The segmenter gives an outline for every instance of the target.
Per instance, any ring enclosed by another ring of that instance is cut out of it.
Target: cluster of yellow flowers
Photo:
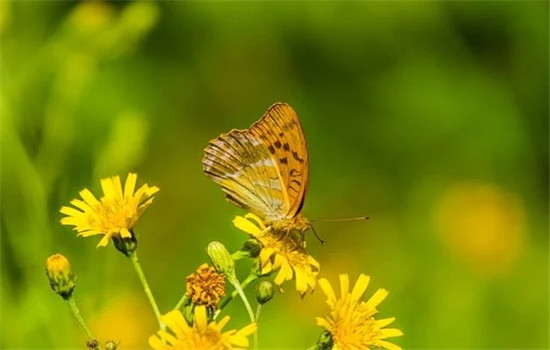
[[[296,289],[302,296],[309,290],[313,290],[318,283],[326,296],[330,312],[327,316],[317,318],[317,323],[323,330],[313,349],[368,349],[381,348],[396,350],[401,348],[385,339],[403,335],[399,329],[385,328],[393,322],[395,318],[375,319],[378,305],[385,299],[388,293],[385,289],[378,289],[367,301],[362,300],[371,278],[361,273],[351,289],[348,274],[340,275],[340,292],[338,297],[329,282],[323,278],[318,279],[320,264],[306,252],[304,244],[291,235],[268,229],[260,218],[252,214],[234,218],[234,225],[247,234],[249,238],[240,250],[231,254],[220,242],[212,242],[206,250],[213,266],[203,264],[186,278],[186,291],[174,309],[162,316],[137,257],[137,241],[134,229],[140,217],[151,203],[159,188],[145,184],[136,191],[137,175],[130,172],[123,187],[118,176],[101,180],[103,195],[99,200],[87,189],[80,191],[81,199],[70,201],[73,207],[65,206],[61,208],[62,224],[73,226],[80,236],[103,235],[97,247],[106,246],[112,240],[116,249],[128,257],[134,267],[159,323],[159,330],[148,339],[153,349],[244,349],[250,346],[249,336],[254,335],[254,347],[257,348],[257,328],[261,306],[273,298],[274,284],[280,286],[286,281],[294,280]],[[52,289],[66,301],[89,338],[87,345],[89,349],[115,350],[119,345],[111,341],[102,345],[97,341],[81,316],[72,295],[76,285],[69,261],[63,255],[57,254],[47,259],[46,270]],[[223,330],[230,318],[226,316],[218,320],[219,315],[227,304],[238,297],[243,300],[251,322],[240,329]],[[235,262],[245,258],[251,259],[253,268],[251,274],[242,280],[236,277]],[[255,293],[258,308],[255,314],[243,290],[256,280]],[[226,281],[234,287],[233,293],[226,293]]]

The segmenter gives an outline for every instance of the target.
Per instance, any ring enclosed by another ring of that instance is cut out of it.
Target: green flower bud
[[[235,268],[235,263],[231,255],[223,244],[219,242],[215,241],[209,244],[207,248],[207,253],[209,256],[213,265],[218,273],[225,274],[229,281],[236,281]]]
[[[333,345],[333,341],[332,336],[330,332],[325,330],[321,334],[318,339],[317,344],[319,350],[328,350],[332,349]]]
[[[137,240],[133,232],[134,231],[131,231],[132,237],[127,238],[123,238],[113,234],[112,239],[114,244],[117,250],[118,250],[126,256],[129,257],[137,248]]]
[[[271,300],[274,294],[274,289],[273,284],[269,281],[265,280],[261,280],[256,286],[255,291],[256,300],[262,305],[266,303],[270,300]]]
[[[246,252],[248,253],[250,257],[254,258],[258,257],[262,248],[262,246],[261,242],[256,239],[252,238],[246,240],[241,250]]]
[[[46,273],[51,287],[54,291],[65,299],[68,299],[71,295],[76,285],[76,278],[71,270],[71,266],[67,258],[60,254],[56,254],[49,257],[46,262]]]
[[[112,340],[108,340],[105,344],[105,350],[117,350],[119,344],[116,342]]]

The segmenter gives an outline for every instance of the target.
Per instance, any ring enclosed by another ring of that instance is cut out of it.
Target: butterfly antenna
[[[347,218],[329,219],[323,219],[309,220],[312,222],[320,222],[318,221],[325,222],[337,222],[354,221],[369,220],[369,217],[367,216],[363,216],[359,217]]]
[[[325,241],[321,239],[319,235],[316,232],[312,224],[311,227],[311,228],[315,236],[319,241],[321,244],[325,244]]]

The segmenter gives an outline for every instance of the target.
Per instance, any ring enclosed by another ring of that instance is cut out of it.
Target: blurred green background
[[[316,230],[328,243],[323,246],[308,234],[308,250],[322,265],[321,275],[336,283],[338,273],[348,272],[353,280],[362,272],[373,276],[367,296],[383,286],[391,292],[380,308],[380,317],[397,316],[396,326],[406,334],[394,342],[406,348],[549,348],[548,131],[548,2],[535,2],[189,2],[135,3],[0,1],[1,69],[1,348],[82,348],[84,336],[62,300],[51,291],[43,271],[46,257],[58,251],[68,256],[79,279],[75,297],[94,332],[102,341],[110,338],[121,341],[121,348],[143,348],[156,328],[150,308],[129,262],[111,246],[96,250],[98,238],[78,239],[69,227],[61,227],[59,210],[87,186],[99,196],[99,178],[138,171],[138,184],[157,185],[162,189],[138,226],[140,259],[162,310],[167,312],[183,294],[185,277],[207,259],[203,247],[218,239],[234,251],[246,237],[231,225],[232,216],[243,212],[223,200],[222,191],[202,173],[200,161],[207,141],[232,128],[248,128],[273,102],[286,101],[298,111],[308,140],[311,166],[309,191],[304,212],[310,219],[370,215],[370,223],[316,223]],[[329,311],[319,290],[302,300],[288,283],[285,291],[264,307],[260,328],[260,347],[298,349],[312,346],[320,332],[313,319]],[[242,327],[248,319],[239,301],[227,309],[232,318],[229,327]]]

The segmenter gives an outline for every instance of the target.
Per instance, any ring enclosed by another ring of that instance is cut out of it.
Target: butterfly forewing
[[[307,188],[308,176],[308,162],[307,147],[300,123],[294,110],[286,104],[278,103],[269,108],[265,115],[248,130],[233,130],[211,141],[205,152],[203,167],[205,173],[221,186],[229,201],[258,215],[263,218],[271,221],[294,217],[301,209]]]
[[[286,189],[288,204],[288,212],[284,214],[286,218],[294,217],[301,209],[306,194],[308,182],[308,166],[309,168],[307,145],[303,131],[300,122],[296,113],[288,104],[280,103],[272,105],[263,117],[250,128],[250,133],[263,141],[266,146],[279,170],[283,184]]]

